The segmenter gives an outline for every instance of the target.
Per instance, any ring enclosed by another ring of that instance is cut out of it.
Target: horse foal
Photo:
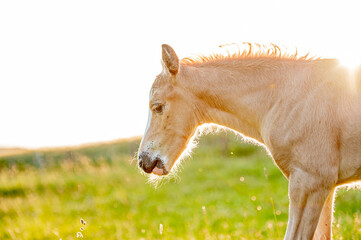
[[[269,151],[278,167],[289,181],[289,219],[285,239],[291,240],[302,239],[331,239],[331,229],[334,194],[336,186],[361,180],[361,95],[355,84],[351,84],[350,78],[345,70],[338,66],[337,61],[330,59],[313,59],[282,54],[277,46],[266,47],[258,46],[258,50],[254,50],[254,45],[249,44],[249,50],[231,55],[215,55],[179,60],[174,50],[168,45],[162,45],[163,72],[155,78],[150,94],[148,123],[140,146],[138,158],[140,167],[146,172],[161,175],[168,174],[176,161],[186,149],[189,141],[201,124],[214,123],[234,130],[263,144]]]

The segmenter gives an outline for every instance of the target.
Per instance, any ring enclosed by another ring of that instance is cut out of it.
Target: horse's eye
[[[163,105],[159,104],[155,104],[154,106],[153,104],[152,110],[153,112],[158,113],[162,113],[163,111]]]

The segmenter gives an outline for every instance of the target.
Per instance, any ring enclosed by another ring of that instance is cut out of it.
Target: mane
[[[204,63],[217,62],[223,60],[236,60],[254,58],[264,58],[297,60],[312,61],[310,60],[320,59],[315,57],[310,57],[308,52],[306,55],[299,56],[296,48],[295,53],[290,53],[282,49],[275,44],[269,44],[269,45],[253,43],[242,43],[241,45],[237,44],[233,44],[221,45],[218,50],[222,50],[219,52],[212,53],[209,55],[200,55],[183,58],[181,61],[182,64],[187,65],[194,65]]]

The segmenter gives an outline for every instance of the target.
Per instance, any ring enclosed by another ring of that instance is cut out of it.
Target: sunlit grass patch
[[[21,163],[21,159],[0,159],[4,163],[0,171],[0,239],[76,239],[78,231],[82,234],[83,239],[282,239],[286,229],[288,212],[287,181],[262,149],[257,148],[252,150],[244,150],[247,154],[230,154],[238,144],[234,139],[223,136],[202,137],[191,159],[183,163],[177,179],[172,179],[158,188],[146,183],[147,177],[139,173],[136,162],[132,161],[137,143],[132,143],[133,147],[111,145],[88,149],[80,149],[69,152],[42,153],[43,163],[37,165],[34,156],[25,156],[26,164]],[[359,221],[361,216],[360,209],[361,200],[360,191],[341,189],[336,201],[336,210],[334,227],[335,239],[360,239],[361,233]],[[80,223],[81,218],[87,222],[85,226]],[[249,146],[243,144],[238,148],[245,149]]]

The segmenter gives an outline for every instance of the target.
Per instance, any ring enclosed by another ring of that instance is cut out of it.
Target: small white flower
[[[160,224],[160,230],[159,231],[162,236],[163,230],[163,224]]]
[[[204,215],[206,215],[206,207],[204,206],[202,206],[202,210]]]

